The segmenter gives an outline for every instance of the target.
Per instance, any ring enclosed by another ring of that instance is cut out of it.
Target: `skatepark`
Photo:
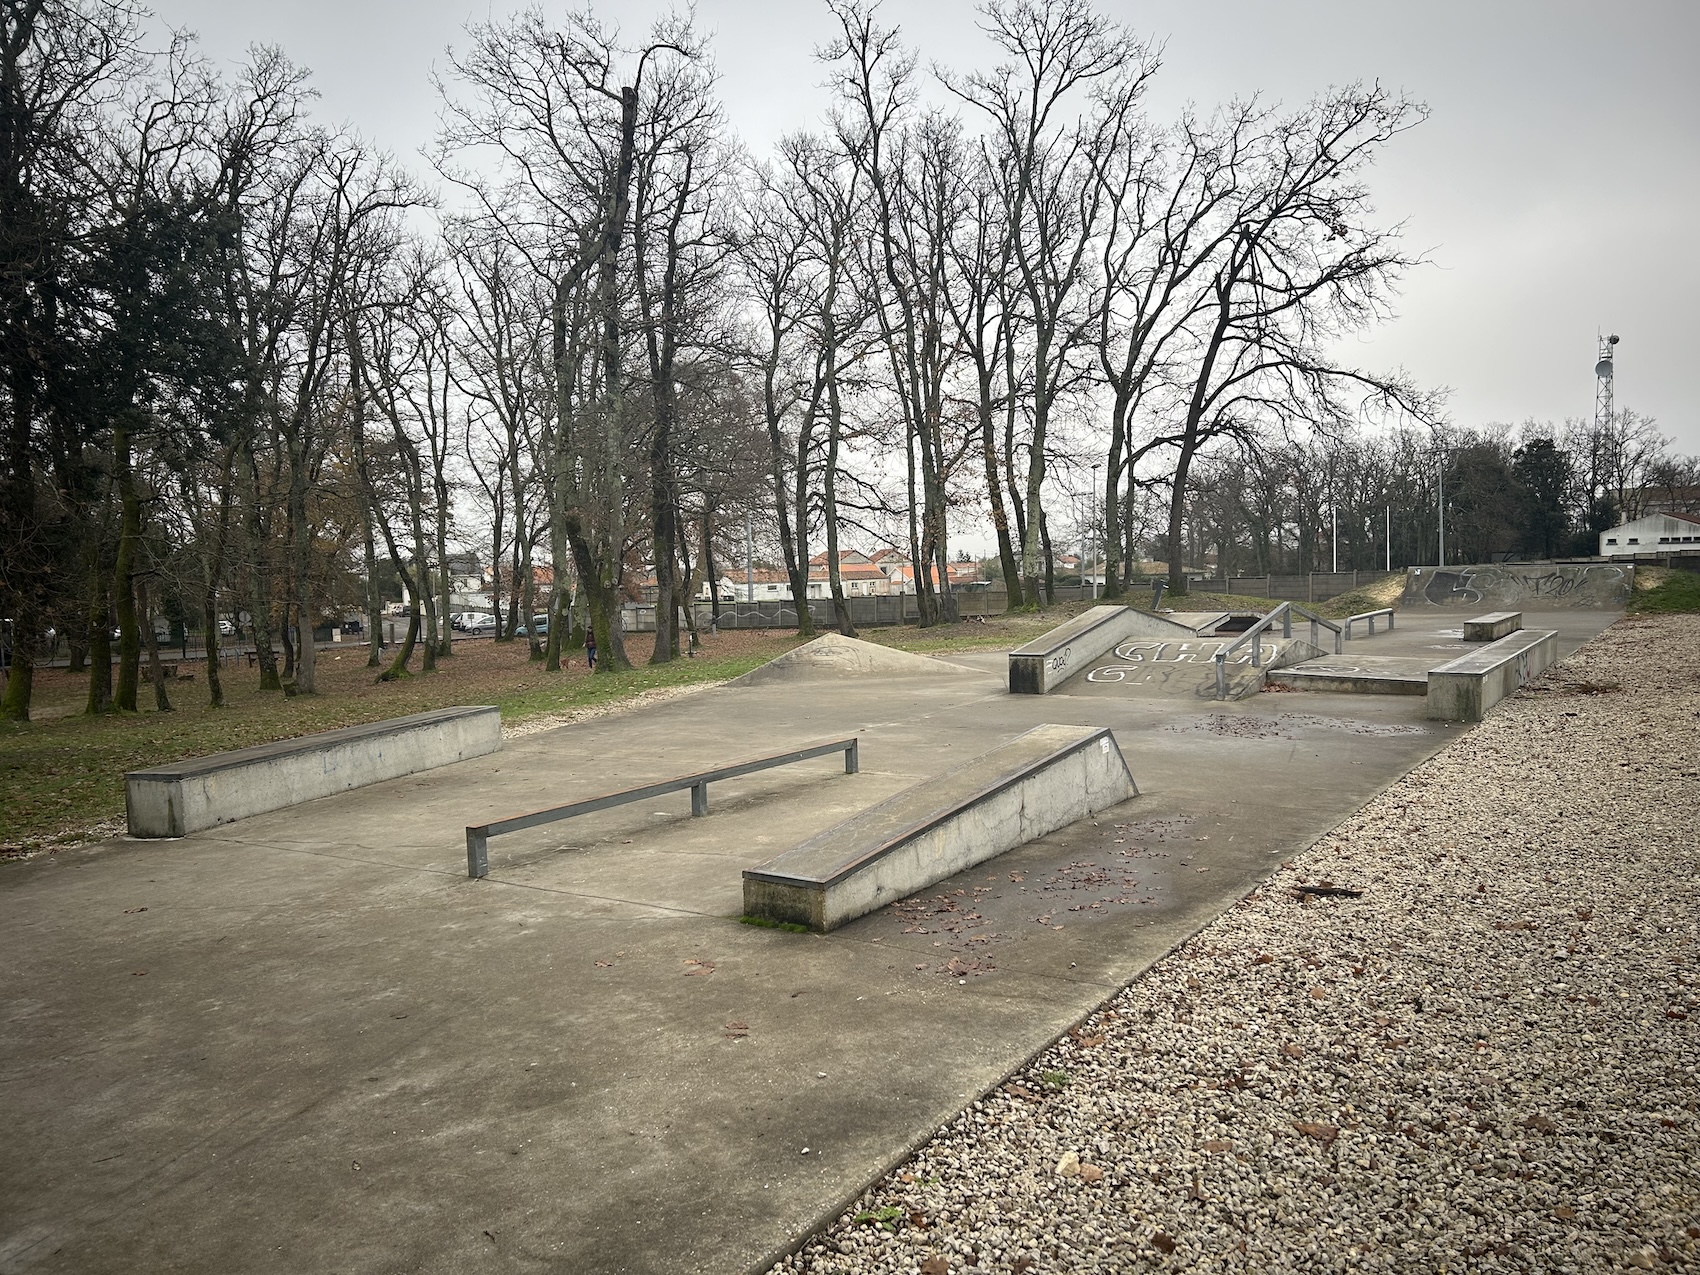
[[[1303,614],[1227,652],[1251,618],[1216,612],[1146,616],[1037,693],[1013,693],[1019,651],[923,657],[826,637],[732,684],[504,743],[498,750],[172,837],[105,842],[7,872],[0,907],[15,953],[3,1050],[11,1094],[0,1271],[745,1271],[781,1255],[935,1129],[1385,787],[1469,728],[1430,712],[1434,671],[1524,632],[1561,658],[1618,618],[1623,597],[1597,582],[1519,595],[1413,576],[1392,627],[1310,637]],[[1105,796],[1042,834],[828,926],[749,924],[751,880],[843,828],[884,852],[908,828],[944,828],[1079,743],[1095,758],[1119,752],[1130,787],[1079,780]],[[702,810],[684,788],[531,827],[488,841],[486,874],[469,878],[467,830],[521,814],[853,737],[854,773],[836,753],[716,780]],[[1477,612],[1517,614],[1519,628],[1486,643],[1464,636]],[[1037,738],[1044,746],[1014,768],[984,760]],[[1037,650],[1079,650],[1084,626]]]

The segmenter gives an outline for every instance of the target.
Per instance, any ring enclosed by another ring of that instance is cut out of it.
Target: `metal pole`
[[[1090,589],[1089,597],[1095,601],[1096,595],[1096,569],[1098,558],[1098,530],[1096,526],[1096,481],[1100,466],[1095,464],[1092,468],[1092,489],[1090,506],[1089,533],[1092,538]]]
[[[1444,509],[1444,473],[1445,455],[1444,450],[1441,454],[1438,481],[1438,518],[1439,524],[1438,565],[1443,568],[1445,564]]]
[[[1336,575],[1339,571],[1338,564],[1338,522],[1337,505],[1331,505],[1332,531],[1332,570]]]
[[[1386,527],[1385,536],[1386,570],[1391,573],[1391,508],[1390,503],[1386,509]]]
[[[745,601],[753,603],[753,533],[750,513],[746,509],[746,594]]]

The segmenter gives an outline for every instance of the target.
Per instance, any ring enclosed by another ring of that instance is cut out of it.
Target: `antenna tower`
[[[1597,379],[1595,419],[1596,423],[1596,437],[1608,436],[1613,424],[1614,408],[1614,361],[1615,347],[1621,338],[1616,334],[1598,337],[1598,358],[1595,369]]]

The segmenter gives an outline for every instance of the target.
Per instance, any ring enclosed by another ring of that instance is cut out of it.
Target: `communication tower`
[[[1595,416],[1597,437],[1606,436],[1611,429],[1614,411],[1614,358],[1615,348],[1620,339],[1616,333],[1598,338],[1598,358],[1595,369],[1597,379]]]

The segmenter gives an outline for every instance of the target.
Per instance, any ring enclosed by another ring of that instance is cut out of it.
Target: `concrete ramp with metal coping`
[[[745,914],[825,932],[1139,793],[1109,729],[1047,724],[1035,728],[945,774],[928,780],[820,833],[762,865],[743,871]]]
[[[1008,689],[1015,694],[1050,694],[1124,643],[1136,639],[1161,642],[1192,639],[1199,633],[1198,620],[1210,627],[1226,618],[1226,613],[1190,613],[1184,618],[1168,617],[1123,606],[1100,604],[1008,654]]]

